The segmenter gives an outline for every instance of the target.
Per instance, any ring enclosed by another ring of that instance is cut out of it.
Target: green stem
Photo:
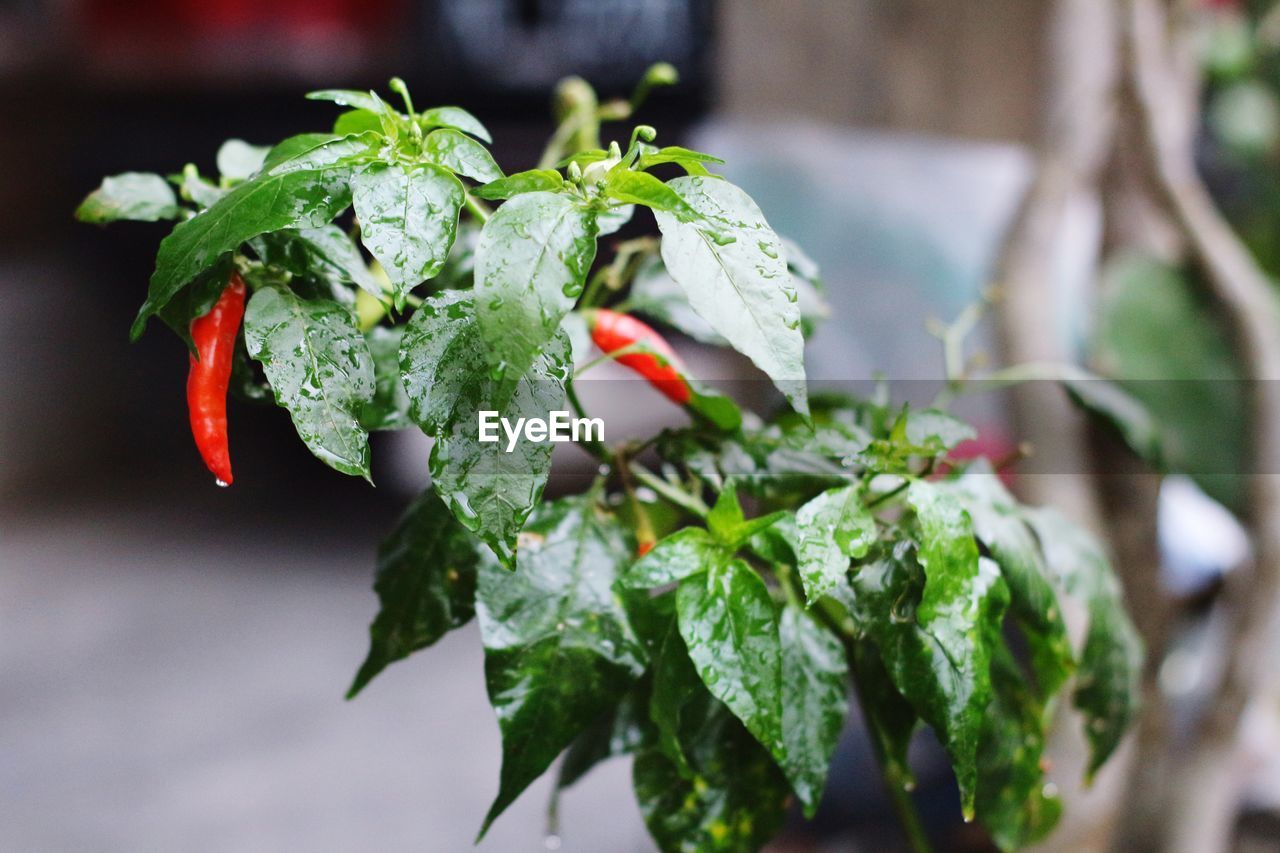
[[[610,455],[604,444],[599,439],[592,439],[588,441],[578,441],[579,446],[603,463],[611,461]],[[575,413],[579,418],[584,419],[588,417],[577,395],[572,383],[570,381],[565,387],[567,397]]]
[[[579,377],[589,370],[605,362],[614,361],[623,356],[631,354],[646,352],[652,352],[652,348],[641,342],[636,342],[625,346],[591,360],[575,371],[575,378]]]
[[[632,462],[629,466],[630,473],[640,482],[673,504],[700,518],[704,518],[709,514],[710,510],[700,498],[674,486],[639,464]]]
[[[857,668],[852,665],[855,657],[851,642],[846,637],[846,644],[853,674],[854,693],[868,728],[868,735],[876,755],[883,782],[911,851],[915,853],[931,853],[932,849],[907,783],[899,768],[887,759],[877,737],[870,731],[871,717],[864,701]]]
[[[483,224],[486,223],[492,214],[492,211],[478,199],[473,196],[469,191],[465,195],[465,206],[473,217]]]

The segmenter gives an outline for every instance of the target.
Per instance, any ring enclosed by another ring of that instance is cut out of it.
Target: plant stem
[[[853,680],[854,691],[868,735],[875,753],[882,780],[909,846],[913,853],[931,853],[931,846],[905,779],[898,767],[887,759],[879,740],[870,729],[874,724],[864,699],[859,669],[856,664],[858,659],[853,638],[845,632],[841,632],[845,643]]]
[[[892,801],[896,815],[913,853],[931,853],[931,847],[914,802],[899,772],[881,758],[879,762],[882,779]]]
[[[629,466],[630,473],[641,483],[672,503],[700,518],[705,518],[710,510],[700,498],[674,486],[639,464],[632,462]]]
[[[602,462],[612,461],[610,455],[604,444],[598,439],[577,442],[580,447]],[[577,395],[572,383],[565,384],[566,394],[571,406],[578,417],[585,420],[588,416]]]
[[[486,223],[492,214],[491,210],[478,199],[473,196],[469,191],[465,195],[465,205],[470,213],[481,223]]]

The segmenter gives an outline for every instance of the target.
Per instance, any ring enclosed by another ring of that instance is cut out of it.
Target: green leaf
[[[582,290],[596,251],[596,228],[593,216],[585,203],[560,193],[534,192],[516,196],[499,208],[484,226],[476,252],[475,285],[479,326],[488,346],[490,366],[508,375],[521,376],[558,329],[562,317],[572,308]]]
[[[678,146],[668,146],[643,152],[638,162],[640,169],[647,170],[657,165],[668,163],[675,163],[697,174],[705,174],[705,168],[701,171],[693,171],[707,163],[716,164],[722,164],[726,161],[711,155]]]
[[[519,566],[513,575],[490,562],[481,568],[477,597],[477,614],[484,646],[487,688],[503,735],[503,758],[500,789],[481,830],[481,837],[495,819],[589,725],[619,701],[645,668],[645,655],[611,586],[629,560],[631,547],[624,528],[611,516],[603,515],[588,495],[545,504],[531,517],[520,547]]]
[[[423,155],[433,162],[459,174],[464,175],[482,183],[492,182],[503,177],[503,173],[485,147],[469,137],[451,128],[445,128],[429,133],[423,142]]]
[[[779,511],[748,520],[745,519],[737,497],[735,485],[728,484],[721,492],[707,517],[708,529],[717,540],[731,548],[735,548],[766,528],[777,522],[789,513]]]
[[[1117,383],[1086,374],[1080,377],[1061,380],[1062,384],[1073,403],[1111,427],[1132,451],[1158,471],[1164,469],[1161,431],[1146,407]]]
[[[932,483],[916,480],[907,490],[907,502],[915,511],[920,531],[919,561],[925,573],[924,589],[915,615],[921,630],[929,634],[949,659],[969,662],[967,703],[962,707],[952,707],[943,742],[954,760],[965,815],[972,816],[976,774],[974,763],[982,710],[990,696],[990,684],[987,670],[990,651],[984,644],[984,601],[973,593],[980,577],[979,554],[970,519],[957,498]]]
[[[1247,418],[1247,387],[1228,332],[1213,305],[1205,301],[1192,272],[1183,271],[1148,257],[1130,254],[1117,256],[1103,271],[1093,361],[1099,373],[1115,380],[1144,407],[1160,430],[1161,458],[1168,470],[1189,473],[1210,496],[1237,512],[1246,506],[1246,478],[1238,475],[1249,470],[1246,430],[1222,428],[1224,424],[1242,424]]]
[[[683,221],[691,221],[697,219],[699,215],[674,189],[648,173],[619,168],[610,171],[607,175],[605,183],[605,191],[613,199],[626,203],[643,205],[655,210],[662,210],[673,214]]]
[[[1118,746],[1128,726],[1137,714],[1140,700],[1140,682],[1144,653],[1140,638],[1124,609],[1123,592],[1099,543],[1055,510],[1043,508],[1024,511],[1044,550],[1045,557],[1059,584],[1070,594],[1086,602],[1089,618],[1084,647],[1079,656],[1073,704],[1085,716],[1085,733],[1092,748],[1086,776],[1090,779]]]
[[[972,465],[960,479],[941,486],[955,493],[972,519],[975,533],[999,566],[1011,596],[1010,612],[1016,619],[1027,639],[1040,697],[1053,696],[1073,671],[1074,660],[1061,609],[1037,540],[1021,514],[1016,502],[990,467],[980,461]]]
[[[564,789],[576,783],[598,764],[611,758],[633,753],[648,741],[652,727],[648,718],[648,706],[649,690],[643,689],[647,683],[643,680],[625,695],[617,705],[600,717],[577,736],[565,752],[558,771],[557,789]]]
[[[322,134],[304,134],[284,140],[269,152],[263,166],[263,172],[278,175],[296,171],[325,169],[340,166],[348,166],[364,161],[374,154],[382,143],[381,135],[374,133],[364,133],[343,137],[338,137]]]
[[[369,132],[382,133],[383,121],[380,115],[365,109],[353,109],[341,113],[335,121],[332,132],[337,135],[345,135]]]
[[[933,728],[949,756],[960,788],[962,811],[972,818],[977,777],[977,750],[985,709],[991,697],[987,624],[999,624],[1007,598],[997,567],[990,560],[978,560],[974,577],[959,585],[955,566],[938,571],[939,558],[964,548],[934,534],[930,557],[934,565],[927,580],[910,541],[901,540],[892,552],[860,566],[853,576],[852,616],[874,641],[897,690],[909,701],[919,716]],[[932,614],[924,608],[930,585],[953,589],[956,597],[940,609],[936,591]]]
[[[615,233],[631,221],[635,210],[635,205],[623,205],[619,206],[613,206],[601,211],[597,215],[598,236],[607,236]]]
[[[520,172],[503,178],[499,178],[474,189],[474,195],[479,198],[489,200],[504,200],[523,193],[545,191],[557,191],[564,185],[563,177],[556,170],[536,169]]]
[[[778,628],[782,651],[782,766],[804,809],[806,817],[813,818],[825,787],[829,765],[841,733],[848,710],[848,666],[842,641],[817,623],[806,613],[789,605],[783,609]]]
[[[262,169],[268,171],[280,164],[293,159],[313,149],[319,148],[338,141],[344,137],[340,135],[320,133],[303,133],[284,139],[271,148],[264,161]]]
[[[424,130],[434,127],[443,127],[456,129],[475,137],[487,143],[492,143],[492,139],[488,131],[480,121],[464,109],[454,106],[443,106],[424,110],[417,115],[417,121]]]
[[[475,251],[479,241],[480,227],[473,222],[462,220],[458,226],[457,235],[449,255],[443,267],[431,281],[430,287],[434,291],[446,289],[472,288],[474,280]]]
[[[404,328],[377,326],[364,333],[373,362],[375,379],[375,391],[373,397],[363,408],[360,415],[360,422],[367,430],[398,430],[412,425],[408,412],[410,403],[401,378],[399,356]]]
[[[203,211],[223,198],[231,190],[212,183],[203,177],[193,168],[186,168],[180,178],[179,189],[181,198],[193,202],[199,211]]]
[[[286,229],[257,236],[248,242],[264,263],[280,267],[296,277],[317,279],[330,283],[352,283],[378,297],[383,297],[382,287],[370,272],[358,248],[348,234],[339,226],[331,224],[320,228]]]
[[[127,172],[104,179],[98,189],[89,194],[75,211],[76,218],[83,222],[102,224],[121,220],[144,221],[154,221],[179,218],[180,210],[173,189],[162,176],[151,173]]]
[[[495,443],[479,442],[478,428],[479,411],[492,410],[514,423],[520,417],[542,417],[563,405],[565,384],[571,370],[569,341],[562,335],[555,338],[526,374],[517,378],[494,379],[487,361],[487,347],[480,334],[471,292],[444,291],[429,298],[415,313],[405,331],[401,349],[401,369],[413,421],[437,440],[429,462],[436,487],[462,524],[485,541],[508,567],[513,566],[516,537],[540,497],[549,471],[553,444],[522,440],[507,454],[505,438]]]
[[[639,806],[651,836],[663,853],[737,853],[759,849],[779,831],[785,817],[788,792],[786,781],[768,753],[721,704],[713,701],[702,714],[681,726],[691,769],[687,777],[657,745],[644,748],[637,754],[633,768],[633,782]]]
[[[725,181],[702,177],[680,177],[667,183],[700,215],[696,221],[687,221],[660,209],[654,212],[663,235],[662,255],[668,271],[687,293],[691,306],[716,331],[770,377],[799,413],[808,414],[804,377],[803,346],[797,298],[779,238],[768,225],[758,207],[742,190]]]
[[[422,164],[408,168],[398,164],[370,163],[357,170],[350,180],[355,211],[361,226],[361,241],[383,267],[395,288],[394,297],[399,305],[412,289],[441,270],[456,236],[459,212],[464,201],[464,190],[457,178],[438,165]]]
[[[1045,837],[1058,821],[1062,805],[1052,790],[1046,790],[1042,760],[1045,741],[1043,705],[1037,701],[1028,688],[1011,653],[1000,644],[994,642],[991,663],[993,698],[986,712],[978,755],[979,780],[976,801],[976,814],[1001,849],[1008,851],[1021,849]]]
[[[678,581],[691,575],[704,572],[725,559],[728,555],[724,545],[712,537],[704,528],[691,527],[682,529],[662,539],[646,554],[634,563],[622,580],[627,587],[649,589]]]
[[[741,427],[743,420],[742,411],[732,398],[716,389],[703,384],[696,380],[687,380],[691,393],[687,406],[689,410],[720,431],[730,433],[737,431]]]
[[[390,536],[379,545],[375,588],[381,607],[370,628],[370,650],[346,696],[353,699],[385,667],[437,642],[444,634],[467,623],[473,617],[478,561],[474,539],[457,523],[430,488],[407,509]]]
[[[683,738],[687,720],[694,721],[704,719],[710,708],[717,702],[704,687],[687,651],[677,626],[672,621],[653,662],[653,682],[648,711],[657,732],[656,745],[676,767],[679,773],[688,780],[694,778],[694,772],[685,754]]]
[[[787,263],[797,295],[797,302],[801,316],[802,332],[806,339],[812,336],[821,322],[830,316],[831,309],[824,296],[824,286],[818,264],[804,252],[798,244],[784,236],[779,236],[786,254]]]
[[[305,96],[308,100],[328,101],[340,105],[369,111],[376,114],[381,111],[381,100],[372,93],[367,91],[355,90],[329,89],[309,92]]]
[[[798,540],[795,544],[797,566],[803,585],[807,601],[811,604],[845,581],[851,561],[865,556],[877,535],[875,518],[864,504],[864,489],[860,484],[827,490],[799,508],[796,514]]]
[[[704,573],[684,579],[677,589],[678,626],[696,670],[709,691],[728,706],[767,750],[779,750],[782,744],[781,650],[776,609],[766,586],[754,570],[740,560],[733,560]]]
[[[296,157],[282,162],[237,187],[200,214],[180,224],[161,242],[147,297],[131,329],[131,338],[140,336],[149,317],[164,306],[188,282],[225,252],[234,251],[244,242],[260,234],[285,228],[306,227],[316,228],[327,224],[350,204],[347,161],[363,144],[356,138],[345,138],[300,150]]]
[[[229,253],[220,258],[210,267],[202,272],[158,313],[158,317],[186,343],[190,351],[195,352],[190,327],[192,321],[208,313],[226,288],[232,268],[232,259]]]
[[[975,439],[978,433],[972,426],[942,411],[931,409],[908,411],[905,421],[905,439],[912,448],[921,448],[934,453],[939,453],[952,449],[962,442]]]
[[[266,287],[257,291],[250,300],[244,316],[244,334],[250,355],[262,365],[279,405],[288,409],[300,437],[315,456],[339,472],[370,478],[368,435],[357,419],[365,404],[373,398],[375,387],[373,362],[350,309],[329,300],[302,301],[288,290]]]
[[[632,312],[643,314],[677,330],[700,342],[717,346],[728,346],[727,341],[721,336],[693,309],[685,292],[669,274],[660,256],[653,255],[642,262],[633,278],[627,300]]]
[[[217,168],[222,178],[237,181],[248,180],[261,169],[271,148],[267,146],[254,146],[240,139],[230,139],[223,143],[216,155]]]

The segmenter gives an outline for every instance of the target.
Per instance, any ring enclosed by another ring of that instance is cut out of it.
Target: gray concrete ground
[[[0,849],[10,851],[95,851],[129,853],[289,851],[466,851],[496,788],[500,753],[497,727],[484,693],[481,652],[474,626],[451,635],[436,647],[390,668],[353,703],[341,696],[365,650],[366,628],[376,604],[369,587],[372,543],[329,546],[330,534],[228,550],[216,530],[202,534],[195,520],[120,510],[35,519],[0,515]],[[598,769],[563,799],[561,850],[597,853],[652,850],[630,793],[628,761],[615,761]],[[545,850],[543,815],[550,782],[544,778],[498,821],[480,851]]]

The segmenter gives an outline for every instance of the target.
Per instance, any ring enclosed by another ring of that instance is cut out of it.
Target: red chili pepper
[[[190,324],[196,354],[191,355],[187,387],[187,396],[192,432],[199,452],[220,485],[230,485],[233,481],[229,452],[226,403],[236,337],[244,312],[246,286],[239,274],[233,272],[225,289],[210,311]]]
[[[691,390],[684,376],[685,367],[668,343],[652,328],[632,316],[605,309],[593,309],[585,313],[594,343],[605,353],[610,354],[635,344],[642,344],[652,352],[632,352],[617,357],[617,361],[638,373],[670,400],[683,406],[691,400]]]
[[[656,544],[656,542],[652,540],[643,540],[638,543],[636,554],[637,558],[644,556],[652,550]]]

